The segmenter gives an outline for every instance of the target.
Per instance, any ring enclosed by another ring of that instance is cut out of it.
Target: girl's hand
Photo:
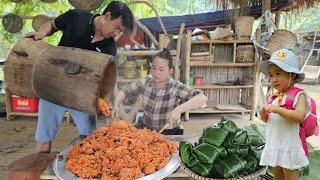
[[[269,114],[263,106],[261,109],[260,107],[260,111],[259,111],[261,119],[263,120],[261,121],[267,122],[268,118],[268,114]]]
[[[169,122],[173,125],[177,125],[179,118],[180,120],[181,114],[177,109],[176,107],[171,113],[169,118]]]
[[[270,112],[274,113],[278,113],[278,108],[280,107],[271,104],[267,104],[269,105],[266,105],[263,107],[264,111],[269,112],[267,113],[272,113]]]

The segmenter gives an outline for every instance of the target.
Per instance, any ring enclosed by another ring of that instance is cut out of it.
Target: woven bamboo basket
[[[103,0],[68,0],[71,5],[76,8],[79,9],[90,11],[96,9],[100,7],[100,5],[105,1]]]
[[[32,26],[35,31],[38,31],[40,28],[42,24],[46,23],[46,22],[51,20],[51,18],[45,15],[38,15],[34,17],[32,22]]]
[[[277,30],[273,33],[268,42],[266,46],[266,48],[269,50],[265,51],[264,51],[263,55],[267,58],[269,58],[273,52],[285,48],[289,48],[294,49],[296,46],[298,41],[296,35],[290,31],[281,29],[282,30]]]
[[[237,40],[250,40],[252,30],[252,26],[254,21],[254,17],[248,16],[239,16],[235,21],[235,31]]]
[[[10,2],[19,3],[23,2],[25,0],[9,0]]]
[[[241,63],[250,62],[254,62],[255,58],[255,50],[253,45],[238,45],[236,49],[236,62]]]
[[[261,179],[260,176],[266,174],[267,167],[263,167],[255,172],[251,174],[245,176],[234,178],[221,179],[217,179],[206,177],[201,176],[196,174],[193,172],[187,167],[182,163],[181,162],[180,166],[185,172],[186,174],[195,179],[200,180],[259,180]]]
[[[11,33],[16,33],[20,31],[23,27],[23,20],[19,15],[12,13],[8,13],[10,14],[5,15],[2,20],[2,23],[5,30]]]

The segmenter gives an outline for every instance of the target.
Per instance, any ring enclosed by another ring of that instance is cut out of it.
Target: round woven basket
[[[254,62],[255,58],[255,50],[253,45],[238,45],[236,49],[236,61],[237,63]]]
[[[68,0],[71,5],[76,8],[79,9],[90,11],[98,8],[102,4],[104,0]]]
[[[51,18],[45,15],[38,15],[34,17],[33,16],[32,26],[35,31],[38,31],[40,28],[42,24],[46,23],[46,22],[51,20]]]
[[[217,179],[206,177],[200,176],[191,171],[191,170],[182,163],[181,162],[180,166],[185,172],[186,174],[195,179],[200,180],[258,180],[259,178],[259,176],[266,174],[267,167],[263,167],[255,172],[246,176],[239,177],[235,178],[219,179]]]
[[[10,14],[5,15],[2,20],[2,23],[5,30],[11,33],[16,33],[20,31],[23,27],[23,20],[19,15],[12,13],[8,13]]]
[[[23,2],[25,0],[9,0],[10,2],[19,3]]]
[[[235,21],[235,31],[237,40],[250,40],[252,30],[252,26],[254,21],[254,17],[248,16],[239,16]]]
[[[294,49],[296,46],[298,41],[296,35],[290,31],[281,29],[282,30],[276,30],[271,36],[268,42],[267,43],[266,47],[268,50],[263,53],[266,58],[270,57],[272,53],[278,50],[285,48],[289,48]]]

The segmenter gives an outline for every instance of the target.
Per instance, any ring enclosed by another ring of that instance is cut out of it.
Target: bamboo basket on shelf
[[[236,61],[237,63],[254,62],[255,56],[255,50],[253,45],[238,45],[236,49],[237,53],[236,54]]]
[[[208,177],[204,177],[197,174],[193,172],[187,167],[182,163],[180,164],[180,168],[182,168],[186,174],[195,179],[200,180],[258,180],[263,179],[259,176],[266,174],[267,167],[263,167],[258,170],[255,172],[245,176],[235,178],[217,179]]]
[[[254,17],[248,16],[239,16],[235,21],[235,27],[236,39],[239,40],[250,40],[252,30],[252,26],[254,21]]]

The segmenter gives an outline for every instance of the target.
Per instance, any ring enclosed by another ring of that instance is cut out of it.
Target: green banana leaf
[[[179,144],[179,154],[182,162],[185,164],[190,160],[191,156],[191,149],[193,148],[191,143],[185,141],[181,141]]]
[[[205,177],[209,175],[211,171],[212,165],[213,164],[198,163],[192,167],[191,170],[197,174]]]
[[[221,119],[220,123],[219,123],[222,128],[230,132],[231,133],[236,133],[237,129],[238,129],[235,123],[226,117],[224,116],[222,116]]]
[[[320,161],[320,150],[314,150],[313,146],[309,147],[310,152],[309,153],[308,157],[309,161],[309,165],[308,166],[301,169],[300,169],[299,173],[300,177],[300,180],[309,180],[320,179],[319,177]]]
[[[204,143],[201,144],[192,149],[192,153],[200,162],[208,164],[212,164],[219,156],[224,149],[223,147],[216,147],[210,144]]]
[[[199,163],[199,161],[196,157],[192,155],[190,159],[188,159],[190,160],[186,162],[185,165],[190,168],[194,166]]]
[[[250,148],[254,155],[256,159],[260,162],[261,155],[265,145],[263,144],[264,145],[256,146],[251,146],[251,148]]]
[[[248,135],[246,130],[241,130],[237,131],[233,139],[232,140],[232,144],[235,145],[244,145],[248,144],[247,139],[248,141]]]
[[[241,157],[246,156],[248,155],[249,151],[249,146],[245,145],[236,145],[238,146],[233,146],[228,148],[227,151],[228,154],[236,154]]]
[[[244,127],[245,131],[246,129],[248,133],[248,135],[255,135],[259,136],[262,140],[264,143],[266,139],[266,125],[260,125],[252,124],[249,126]]]
[[[252,156],[247,156],[244,158],[247,162],[247,163],[245,167],[245,170],[249,173],[255,172],[258,166],[258,162],[256,158]]]
[[[258,135],[248,135],[248,143],[254,146],[256,146],[264,144],[263,138],[262,140]]]
[[[229,133],[228,131],[219,127],[208,127],[203,130],[202,139],[202,140],[207,143],[215,146],[218,147],[222,144]]]
[[[232,154],[228,154],[228,156],[222,159],[218,158],[213,165],[217,172],[225,178],[236,177],[238,177],[242,175],[245,169],[247,163],[246,160],[245,160],[241,158],[236,155]]]
[[[225,139],[225,140],[222,145],[226,148],[234,146],[233,145],[232,141],[233,139],[235,134],[233,133],[229,133]]]

